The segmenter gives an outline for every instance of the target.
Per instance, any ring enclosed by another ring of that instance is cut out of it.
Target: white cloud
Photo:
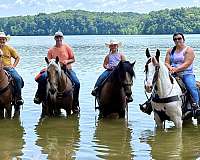
[[[16,2],[16,4],[23,5],[24,4],[24,0],[16,0],[15,4]]]
[[[4,4],[0,4],[0,9],[8,9],[9,7],[9,5]]]

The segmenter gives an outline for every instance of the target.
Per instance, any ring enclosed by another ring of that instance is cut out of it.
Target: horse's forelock
[[[47,69],[47,70],[53,68],[57,68],[60,74],[61,74],[61,68],[60,63],[56,63],[56,60],[55,59],[51,59],[49,62]]]
[[[124,76],[127,71],[131,76],[131,77],[135,77],[135,73],[133,69],[133,65],[128,61],[124,61],[120,63],[122,64],[120,65],[122,69],[122,75],[124,72]]]

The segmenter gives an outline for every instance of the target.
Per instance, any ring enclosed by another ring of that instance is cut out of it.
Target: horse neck
[[[1,86],[8,85],[9,81],[8,83],[8,78],[4,70],[3,69],[2,67],[0,70],[0,84]]]
[[[166,66],[162,63],[160,63],[160,68],[159,70],[158,79],[156,83],[157,89],[157,93],[160,97],[164,97],[168,96],[171,90],[172,90],[173,84],[172,84],[169,76],[169,72]]]
[[[108,81],[109,81],[113,84],[112,85],[115,89],[116,90],[114,91],[119,90],[122,88],[121,83],[119,76],[119,71],[118,70],[114,70],[112,74],[111,72],[110,78],[109,76]]]
[[[65,71],[61,71],[61,74],[59,78],[59,84],[58,89],[60,92],[66,89],[67,87],[67,80],[68,82],[67,78],[68,79],[64,72]]]

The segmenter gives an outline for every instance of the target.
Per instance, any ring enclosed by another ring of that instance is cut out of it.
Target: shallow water
[[[0,127],[1,142],[0,149],[0,159],[16,159],[16,158],[28,160],[33,159],[53,159],[93,159],[151,159],[195,159],[200,157],[200,141],[199,136],[200,130],[195,120],[185,125],[182,131],[175,129],[173,123],[167,121],[165,130],[156,130],[153,115],[149,116],[143,113],[139,109],[139,103],[143,103],[146,99],[143,88],[145,55],[145,49],[148,47],[153,54],[158,47],[161,51],[161,60],[164,60],[165,52],[167,48],[173,45],[172,39],[172,35],[135,36],[66,36],[65,41],[69,43],[73,48],[76,56],[76,62],[73,67],[81,83],[80,96],[80,105],[81,109],[80,116],[75,116],[54,118],[40,119],[41,110],[41,106],[33,103],[33,99],[37,86],[34,77],[42,68],[46,66],[44,58],[46,56],[48,48],[54,45],[53,37],[46,36],[42,37],[28,37],[24,36],[20,37],[13,37],[9,43],[17,49],[21,56],[21,61],[17,68],[18,72],[22,75],[26,85],[23,89],[23,97],[25,102],[21,111],[21,115],[19,120],[0,120]],[[90,93],[97,78],[103,70],[102,65],[103,60],[108,50],[104,44],[111,39],[116,39],[122,41],[123,47],[119,49],[125,53],[127,59],[132,61],[136,60],[135,70],[136,74],[136,78],[132,89],[134,101],[129,104],[128,118],[116,120],[98,120],[98,111],[95,111],[94,100]],[[186,42],[193,47],[197,56],[195,64],[196,78],[200,79],[199,69],[200,51],[199,47],[200,35],[186,35]]]

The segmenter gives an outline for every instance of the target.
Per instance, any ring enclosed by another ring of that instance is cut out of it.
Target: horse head
[[[146,77],[145,80],[145,84],[144,82],[146,92],[151,93],[156,82],[158,78],[159,68],[160,70],[159,58],[160,54],[160,50],[157,49],[156,54],[156,56],[151,56],[148,47],[146,50],[147,61],[145,65],[145,73]]]
[[[132,63],[131,63],[128,61],[120,61],[120,62],[116,68],[116,72],[117,71],[119,72],[118,76],[119,74],[119,81],[124,90],[125,93],[127,97],[130,97],[132,95],[132,91],[131,88],[133,84],[133,77],[135,77],[135,73],[133,69],[134,66],[136,61],[135,61]]]
[[[47,79],[49,86],[49,90],[51,94],[53,94],[57,91],[58,87],[59,78],[61,77],[61,67],[59,62],[59,58],[57,56],[56,59],[47,60],[49,59],[46,56],[45,58],[47,65],[47,75],[48,79]]]

